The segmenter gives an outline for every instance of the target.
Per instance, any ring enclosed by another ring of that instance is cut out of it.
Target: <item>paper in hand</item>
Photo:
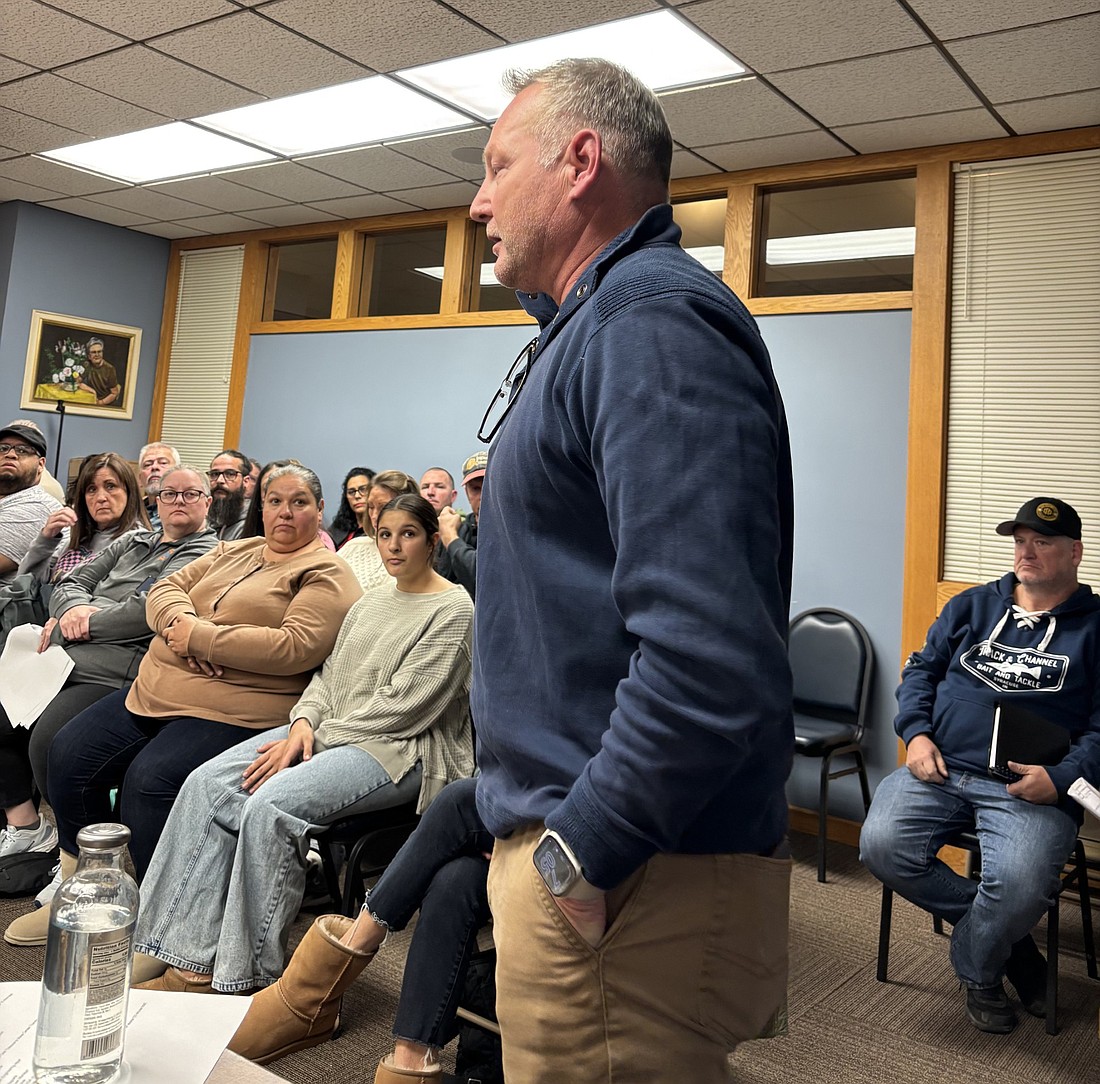
[[[62,647],[53,644],[41,655],[38,648],[43,629],[39,625],[28,624],[15,627],[9,633],[0,660],[0,701],[12,726],[30,728],[64,685],[75,664]]]

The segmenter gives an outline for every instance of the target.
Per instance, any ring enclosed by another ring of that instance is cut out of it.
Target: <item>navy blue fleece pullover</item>
[[[479,811],[497,837],[541,821],[559,831],[576,853],[589,881],[611,888],[655,853],[769,853],[786,833],[785,783],[793,749],[790,676],[785,646],[792,551],[792,488],[786,422],[766,350],[751,316],[721,282],[681,249],[669,206],[654,207],[590,263],[558,310],[548,298],[527,299],[544,329],[527,379],[491,451],[480,515],[473,707],[479,738]]]

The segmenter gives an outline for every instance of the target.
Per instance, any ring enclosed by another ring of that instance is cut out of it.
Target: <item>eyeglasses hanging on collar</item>
[[[521,351],[512,364],[499,388],[488,405],[477,434],[479,441],[489,444],[500,429],[516,401],[528,375],[540,338],[536,336]]]

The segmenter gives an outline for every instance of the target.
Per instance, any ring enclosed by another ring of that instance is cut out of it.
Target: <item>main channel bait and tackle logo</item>
[[[963,667],[993,689],[1003,692],[1056,692],[1062,689],[1070,657],[1029,648],[1012,647],[993,642],[983,642],[969,649],[960,660]]]
[[[1036,508],[1036,516],[1045,522],[1051,523],[1057,520],[1059,515],[1057,507],[1051,503],[1045,502],[1039,504]]]

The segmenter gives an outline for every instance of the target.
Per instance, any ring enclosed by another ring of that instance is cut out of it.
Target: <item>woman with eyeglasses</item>
[[[377,545],[390,579],[388,587],[365,594],[347,613],[333,652],[278,728],[250,738],[195,770],[184,785],[142,887],[143,903],[134,941],[144,955],[135,962],[134,981],[152,990],[238,992],[273,984],[282,973],[288,933],[304,894],[308,835],[342,818],[413,802],[422,813],[450,781],[469,776],[474,764],[468,705],[473,608],[467,592],[434,572],[433,557],[438,538],[438,514],[421,496],[405,494],[387,503],[377,525]]]
[[[359,514],[362,534],[346,542],[339,551],[341,557],[348,563],[364,591],[370,591],[388,582],[387,571],[375,543],[375,534],[378,517],[381,509],[396,497],[405,494],[419,494],[419,486],[412,477],[400,470],[386,470],[375,475],[372,481]]]
[[[364,532],[361,522],[361,516],[365,508],[372,481],[376,473],[368,467],[357,466],[350,469],[345,477],[342,487],[340,504],[329,528],[338,552],[348,542],[355,538],[363,536]]]
[[[49,757],[48,787],[57,821],[63,877],[76,868],[76,832],[89,823],[119,819],[131,828],[130,852],[139,878],[143,877],[180,787],[191,770],[250,736],[280,724],[332,649],[343,618],[362,591],[344,561],[328,551],[318,537],[323,509],[320,481],[309,468],[291,465],[271,470],[263,485],[264,537],[218,544],[213,550],[149,588],[144,612],[155,637],[130,688],[107,696],[72,720],[55,738]],[[49,916],[33,914],[16,920],[4,935],[9,942],[28,944],[35,935],[44,943]],[[179,502],[209,500],[198,487],[171,489]],[[176,516],[177,504],[169,512],[162,489],[161,515]],[[111,810],[110,791],[119,787],[119,808]]]
[[[42,583],[53,582],[75,567],[87,561],[118,537],[135,528],[149,528],[139,481],[131,465],[115,452],[105,452],[87,456],[82,463],[73,489],[72,504],[50,514],[19,566],[19,574],[31,573]]]
[[[0,836],[0,894],[32,895],[49,870],[57,849],[57,832],[36,810],[35,789],[47,800],[47,762],[53,739],[66,724],[90,706],[132,683],[153,635],[145,616],[145,595],[151,585],[210,550],[217,540],[204,524],[208,503],[206,478],[193,470],[178,468],[166,473],[160,498],[161,528],[128,531],[54,583],[49,602],[49,616],[40,632],[38,651],[61,645],[74,664],[65,684],[43,711],[31,730],[10,726],[6,715],[0,710],[0,802],[7,824]],[[90,465],[93,479],[98,473],[94,456]],[[41,901],[53,894],[48,887]]]

